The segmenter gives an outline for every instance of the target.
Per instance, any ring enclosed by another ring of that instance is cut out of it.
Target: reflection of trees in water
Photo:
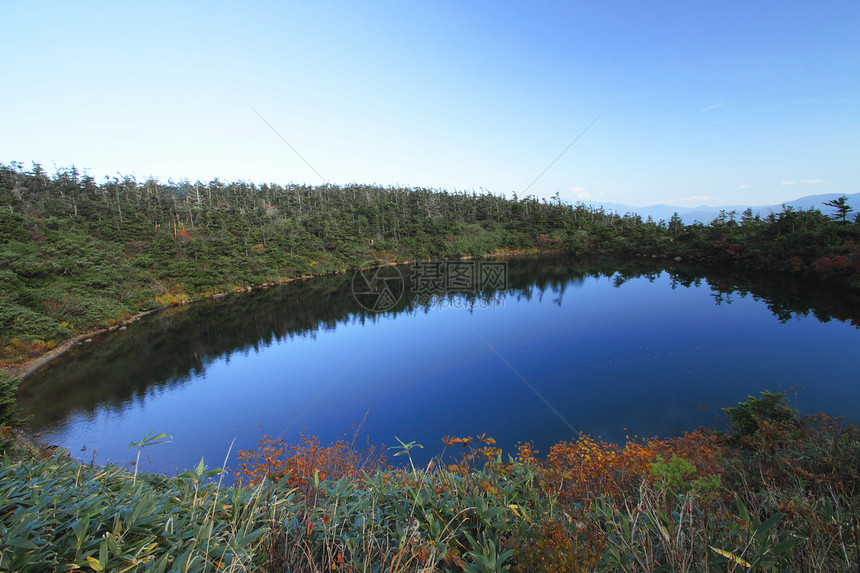
[[[780,321],[784,323],[795,318],[813,316],[821,322],[828,322],[835,319],[860,328],[860,296],[841,289],[828,289],[817,283],[810,284],[799,281],[788,280],[782,276],[775,277],[767,274],[756,275],[734,271],[706,271],[684,268],[671,270],[670,275],[673,280],[673,287],[677,285],[685,287],[698,286],[706,278],[716,304],[730,304],[734,298],[751,296],[754,300],[765,303],[770,312]]]
[[[429,305],[419,305],[409,287],[409,267],[403,266],[406,291],[394,308],[380,315],[364,309],[351,294],[352,276],[344,274],[295,282],[279,287],[165,310],[134,324],[129,331],[107,335],[90,344],[81,344],[26,380],[19,392],[20,404],[36,428],[61,421],[72,411],[92,414],[99,405],[118,410],[129,401],[185,382],[203,373],[211,362],[237,353],[248,353],[294,337],[313,336],[318,330],[331,330],[342,324],[375,322],[381,317],[410,312],[429,312]],[[617,288],[633,278],[656,279],[667,269],[674,288],[696,286],[707,280],[717,303],[730,303],[735,296],[749,296],[762,301],[780,321],[811,314],[825,323],[834,318],[860,326],[860,301],[846,299],[844,292],[836,293],[785,280],[673,266],[651,260],[603,261],[576,260],[565,257],[519,257],[508,260],[508,290],[491,290],[470,294],[430,293],[442,298],[462,297],[466,302],[503,296],[516,300],[529,300],[551,294],[555,304],[563,305],[566,290],[581,286],[587,277],[610,277]]]

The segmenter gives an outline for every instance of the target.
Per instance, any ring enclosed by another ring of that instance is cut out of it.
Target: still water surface
[[[221,466],[233,441],[233,452],[254,447],[262,431],[296,441],[302,433],[318,435],[323,442],[352,436],[353,428],[366,416],[361,435],[375,444],[414,440],[424,445],[419,460],[439,452],[443,435],[489,434],[511,454],[518,441],[533,441],[540,451],[581,431],[619,442],[627,436],[668,436],[703,425],[713,427],[723,424],[721,409],[764,389],[795,388],[794,405],[806,412],[822,411],[860,422],[860,328],[856,302],[771,282],[744,282],[681,268],[665,270],[648,263],[583,263],[565,259],[509,258],[507,288],[472,296],[452,295],[435,304],[417,303],[408,287],[398,305],[386,313],[368,312],[351,296],[352,276],[327,277],[160,312],[116,333],[80,345],[25,381],[18,396],[33,431],[84,460],[125,464],[135,457],[128,445],[152,431],[172,434],[173,442],[144,450],[149,458],[141,468],[175,473],[205,458],[207,465]]]

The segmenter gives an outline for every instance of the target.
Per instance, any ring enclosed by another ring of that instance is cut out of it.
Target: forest
[[[335,273],[373,264],[437,258],[455,258],[518,253],[564,253],[574,256],[606,256],[666,258],[727,269],[789,275],[855,293],[860,287],[860,218],[843,199],[830,202],[831,213],[786,209],[765,217],[726,211],[711,222],[685,225],[677,215],[666,221],[644,220],[636,214],[621,215],[581,204],[569,205],[558,198],[506,197],[483,192],[352,185],[257,184],[248,182],[162,182],[118,175],[100,182],[73,166],[48,174],[38,163],[27,169],[18,162],[0,167],[0,366],[14,366],[78,334],[115,325],[141,311],[296,278]]]

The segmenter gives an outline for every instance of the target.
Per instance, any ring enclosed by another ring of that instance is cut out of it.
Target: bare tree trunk
[[[124,222],[123,221],[121,209],[119,191],[118,187],[118,183],[115,183],[115,191],[116,195],[118,212],[119,218],[120,223]]]

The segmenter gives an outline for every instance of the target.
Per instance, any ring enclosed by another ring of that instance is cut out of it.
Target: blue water
[[[302,432],[319,436],[323,442],[352,437],[353,429],[367,414],[359,442],[395,444],[397,439],[424,444],[417,458],[424,461],[441,449],[441,436],[490,434],[506,452],[514,453],[516,442],[532,441],[540,451],[581,431],[616,442],[628,436],[671,436],[700,426],[723,427],[721,409],[765,389],[793,388],[792,404],[805,412],[823,412],[860,422],[860,388],[857,365],[860,331],[850,323],[799,315],[781,323],[761,300],[735,293],[718,305],[707,279],[698,286],[678,286],[666,270],[654,276],[634,278],[617,287],[613,275],[576,274],[540,285],[524,280],[518,288],[500,293],[491,308],[459,308],[466,300],[457,297],[445,308],[406,307],[388,314],[346,313],[323,324],[280,332],[200,357],[194,367],[149,381],[136,369],[134,391],[97,393],[112,375],[127,381],[132,367],[122,360],[142,344],[170,346],[170,353],[194,352],[194,340],[159,340],[177,317],[155,316],[107,340],[90,343],[100,351],[86,349],[65,358],[27,384],[22,403],[29,412],[55,408],[50,416],[36,417],[31,428],[48,441],[69,448],[77,457],[123,464],[135,458],[128,445],[152,431],[171,434],[173,442],[145,449],[142,469],[171,472],[189,467],[204,457],[208,466],[222,466],[232,442],[232,452],[255,447],[262,431],[296,441]],[[89,385],[94,396],[76,399],[68,388]],[[128,341],[138,330],[148,334],[130,346]],[[87,361],[113,365],[89,371]],[[257,321],[252,311],[242,310],[242,320]],[[207,312],[217,318],[220,306],[213,303]]]

